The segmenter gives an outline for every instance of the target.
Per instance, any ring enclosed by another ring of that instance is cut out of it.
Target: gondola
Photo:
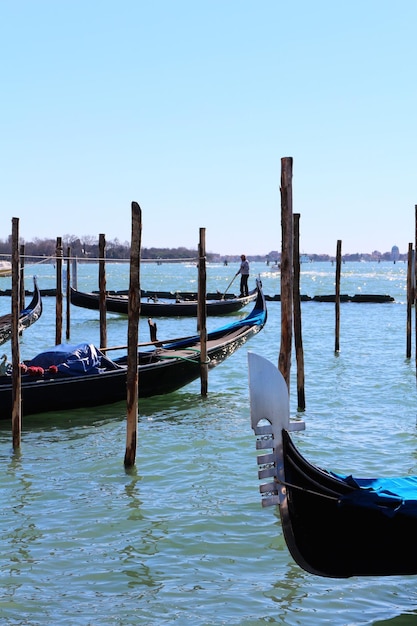
[[[160,299],[157,297],[149,297],[141,300],[140,315],[144,317],[197,317],[197,300],[191,300],[178,298],[164,299]],[[242,297],[206,300],[206,312],[208,316],[223,315],[237,312],[250,303],[255,301],[257,296],[257,289],[255,288],[247,296]],[[98,293],[91,293],[81,292],[71,287],[70,294],[71,304],[88,309],[99,310],[100,296]],[[128,295],[112,295],[106,294],[106,310],[110,312],[128,315]]]
[[[114,403],[126,399],[127,355],[111,360],[104,349],[100,351],[90,344],[81,344],[70,346],[64,344],[53,348],[22,364],[21,388],[22,394],[22,411],[24,415]],[[171,393],[199,378],[201,370],[200,347],[200,335],[156,342],[139,349],[138,360],[139,398]],[[262,289],[259,285],[255,306],[246,318],[224,326],[207,334],[207,357],[209,370],[222,363],[249,339],[263,329],[267,319],[267,309]],[[0,419],[10,419],[12,403],[12,376],[0,376]]]
[[[18,323],[18,329],[20,333],[38,320],[42,313],[42,301],[40,291],[37,282],[36,277],[33,278],[34,284],[34,290],[32,299],[29,305],[20,312]],[[12,315],[10,313],[0,316],[0,346],[10,339],[12,334]]]
[[[278,504],[284,537],[295,562],[306,571],[319,576],[330,577],[412,575],[417,574],[417,476],[366,478],[340,474],[315,466],[304,458],[294,443],[289,431],[303,426],[289,420],[289,403],[287,386],[278,369],[263,357],[249,353],[249,379],[252,427],[257,435],[257,449],[272,449],[271,453],[258,457],[260,479],[272,479],[260,487],[264,506]]]
[[[12,266],[11,262],[7,261],[0,261],[0,277],[8,277],[12,275]]]

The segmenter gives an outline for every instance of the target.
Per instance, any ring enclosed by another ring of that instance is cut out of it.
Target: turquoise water
[[[183,626],[286,624],[308,626],[317,624],[410,626],[417,623],[416,577],[325,579],[304,572],[292,561],[283,539],[277,509],[262,508],[258,491],[255,439],[250,427],[247,379],[247,351],[257,352],[277,363],[280,343],[280,303],[269,302],[266,328],[209,375],[208,398],[200,398],[198,381],[173,394],[140,402],[136,468],[126,473],[123,463],[126,437],[125,404],[24,418],[21,451],[12,452],[10,424],[0,426],[1,497],[0,620],[4,625],[143,625],[176,624]],[[298,446],[313,461],[337,471],[366,475],[417,474],[416,387],[414,344],[412,360],[406,360],[406,264],[343,264],[341,292],[390,294],[396,302],[387,304],[341,304],[340,354],[334,355],[335,306],[331,303],[302,302],[302,315],[306,394],[305,431],[295,435]],[[140,282],[145,289],[197,290],[195,265],[142,265]],[[55,343],[55,299],[45,297],[43,317],[23,334],[20,353],[24,359]],[[311,296],[333,293],[335,269],[330,263],[302,264],[301,292]],[[71,341],[99,341],[98,313],[71,307]],[[156,319],[160,339],[195,332],[195,319]],[[230,266],[207,265],[207,290],[225,290],[236,269]],[[122,316],[108,315],[108,346],[126,344],[127,322]],[[263,264],[251,264],[252,278],[259,272],[267,295],[279,294],[279,275]],[[51,264],[25,267],[27,288],[35,271],[42,289],[55,286],[55,270]],[[107,288],[122,289],[128,287],[128,266],[107,265]],[[81,290],[98,289],[98,266],[93,264],[78,267],[78,286]],[[224,324],[226,318],[207,318],[208,330]],[[140,340],[148,340],[147,320],[140,320]],[[296,384],[291,382],[292,415],[296,415]],[[10,308],[9,298],[1,297],[0,314]],[[8,279],[1,279],[0,289],[8,288]]]

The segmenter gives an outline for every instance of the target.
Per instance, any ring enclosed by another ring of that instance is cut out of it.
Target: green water
[[[315,626],[319,624],[408,626],[417,623],[416,577],[325,579],[307,574],[292,561],[282,536],[278,510],[261,507],[257,475],[255,441],[250,425],[247,380],[247,350],[258,352],[277,363],[280,338],[280,304],[272,301],[268,307],[268,322],[263,331],[209,375],[209,396],[201,399],[198,381],[170,395],[140,402],[137,459],[135,468],[127,473],[123,465],[126,435],[125,404],[38,416],[24,420],[21,450],[12,452],[10,424],[0,425],[1,498],[0,623],[7,625],[160,625],[199,626],[222,625],[255,626],[265,624]],[[334,356],[334,304],[306,302],[302,306],[306,378],[306,431],[297,435],[297,443],[310,459],[338,471],[356,471],[364,475],[417,473],[416,386],[414,359],[406,360],[405,265],[357,263],[342,267],[342,293],[387,293],[396,297],[393,304],[343,304],[341,310],[341,353]],[[190,289],[197,277],[195,266],[142,266],[142,288]],[[48,297],[42,318],[22,335],[21,354],[27,358],[55,341],[55,300]],[[335,269],[330,263],[302,266],[302,292],[310,295],[332,293]],[[99,341],[98,313],[71,308],[71,340]],[[195,320],[157,320],[159,337],[186,335],[195,330]],[[126,318],[110,314],[108,321],[108,345],[119,345],[126,341]],[[208,290],[225,289],[235,268],[208,266]],[[265,294],[279,293],[279,277],[261,264],[252,264],[252,272],[261,272]],[[121,265],[108,267],[108,289],[126,288],[129,271]],[[97,289],[97,265],[79,267],[79,289]],[[41,289],[53,286],[55,277],[53,266],[36,267]],[[225,324],[225,318],[208,318],[209,329]],[[6,298],[0,298],[0,314],[9,306]],[[141,321],[140,335],[147,338],[146,320]],[[292,384],[292,415],[297,406]],[[25,267],[28,278],[34,268]]]

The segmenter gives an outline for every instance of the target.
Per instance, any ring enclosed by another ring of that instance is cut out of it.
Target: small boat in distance
[[[12,275],[12,266],[11,262],[8,261],[0,260],[0,277],[8,277]]]
[[[144,317],[196,317],[198,305],[197,300],[181,299],[180,297],[167,299],[160,299],[156,296],[141,300],[140,315]],[[207,316],[224,315],[231,313],[235,313],[239,311],[250,303],[256,301],[258,288],[254,288],[246,297],[224,298],[218,298],[211,300],[206,300],[206,308]],[[71,288],[70,293],[71,304],[80,307],[95,310],[99,310],[100,294],[95,292],[91,293],[81,292]],[[128,313],[128,295],[114,295],[106,294],[106,308],[107,312],[117,313],[127,315]]]
[[[260,479],[270,481],[260,486],[263,506],[278,505],[285,539],[289,550],[296,563],[306,571],[320,576],[331,577],[412,575],[417,574],[417,476],[364,478],[336,473],[316,466],[303,457],[291,438],[289,431],[300,427],[300,423],[290,423],[288,389],[281,374],[273,364],[258,355],[249,353],[249,379],[252,427],[257,437],[257,449],[273,451],[258,457]]]
[[[34,290],[32,299],[28,306],[20,312],[18,324],[19,332],[20,333],[38,320],[42,313],[42,300],[36,277],[33,278],[34,284]],[[4,344],[11,338],[12,332],[12,315],[10,313],[0,316],[0,345]]]
[[[24,415],[110,404],[126,399],[127,355],[111,360],[107,355],[108,349],[99,350],[91,344],[83,343],[75,346],[63,345],[56,346],[21,364],[22,411]],[[139,398],[172,393],[199,378],[201,370],[201,349],[200,334],[161,341],[148,342],[139,346],[138,357]],[[208,333],[206,345],[209,371],[222,363],[252,337],[261,331],[267,320],[267,308],[262,290],[259,286],[254,307],[247,317],[224,326]],[[12,376],[3,374],[0,378],[0,420],[10,419],[12,406]]]

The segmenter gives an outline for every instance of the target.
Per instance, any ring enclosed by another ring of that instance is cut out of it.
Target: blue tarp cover
[[[417,476],[366,478],[355,478],[352,476],[333,475],[350,485],[359,488],[340,499],[340,504],[348,506],[360,506],[372,508],[377,507],[388,515],[394,515],[399,512],[409,515],[417,516]]]
[[[60,344],[46,351],[39,354],[31,360],[24,363],[29,367],[34,366],[41,367],[46,370],[52,365],[56,366],[59,373],[67,375],[94,374],[110,369],[116,369],[117,365],[115,364],[97,349],[93,344],[85,343],[81,343],[76,345],[66,344]]]

